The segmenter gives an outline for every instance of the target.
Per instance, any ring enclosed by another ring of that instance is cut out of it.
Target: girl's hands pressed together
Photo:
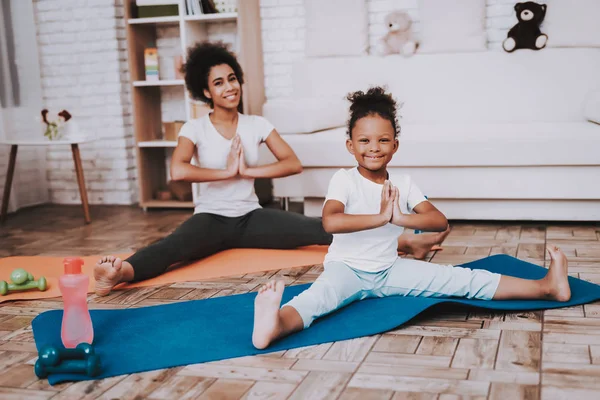
[[[380,215],[385,219],[385,224],[391,221],[393,215],[394,199],[391,182],[387,180],[384,183],[382,190],[381,197]]]
[[[402,226],[403,219],[404,215],[401,210],[400,205],[400,195],[398,187],[393,187],[392,191],[393,193],[393,211],[391,219],[391,223],[400,226]]]
[[[239,174],[240,164],[240,160],[241,144],[240,139],[237,134],[232,141],[231,148],[227,160],[227,164],[226,169],[230,176],[230,177],[234,177]]]

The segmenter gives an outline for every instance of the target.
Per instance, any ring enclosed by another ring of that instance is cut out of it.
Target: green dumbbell
[[[43,364],[40,359],[37,360],[34,367],[34,371],[37,377],[41,379],[46,378],[49,374],[62,373],[71,373],[82,374],[93,377],[100,373],[100,360],[98,356],[94,355],[90,355],[84,360],[66,360],[55,366],[48,366]]]
[[[17,269],[15,269],[11,274],[11,279],[14,284],[19,284],[17,285],[23,284],[34,279],[34,277],[29,273],[25,270],[21,268]]]
[[[45,346],[39,353],[39,362],[45,366],[55,366],[66,360],[73,359],[85,359],[90,356],[95,354],[94,347],[87,343],[79,343],[75,349],[66,349],[53,346]]]
[[[20,291],[32,289],[38,289],[41,291],[45,291],[47,288],[47,282],[45,278],[41,277],[37,280],[33,280],[33,276],[29,273],[23,269],[20,268],[15,270],[11,273],[11,281],[14,283],[8,283],[5,281],[0,281],[0,295],[5,295],[11,291]]]

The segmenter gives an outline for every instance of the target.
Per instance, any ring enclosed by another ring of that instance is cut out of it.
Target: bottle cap
[[[64,269],[64,273],[67,274],[81,274],[82,268],[81,268],[84,263],[83,259],[82,259],[78,257],[68,257],[70,258],[65,258],[63,261]]]

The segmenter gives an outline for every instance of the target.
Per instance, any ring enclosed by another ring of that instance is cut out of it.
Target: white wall
[[[293,61],[304,57],[305,16],[304,7],[304,0],[261,0],[262,33],[264,54],[266,95],[268,99],[291,96],[292,92],[291,73],[291,66]],[[418,36],[420,26],[419,21],[418,0],[366,0],[369,20],[369,42],[373,46],[381,36],[385,34],[386,28],[383,22],[386,14],[395,10],[402,10],[407,11],[413,20],[413,28]],[[507,31],[517,22],[514,6],[518,1],[514,0],[487,0],[487,18],[486,22],[488,38],[488,48],[492,51],[501,51],[501,43],[506,37]]]
[[[71,113],[81,129],[98,141],[80,147],[89,199],[92,204],[130,204],[136,200],[135,162],[128,69],[126,53],[126,35],[122,0],[34,0],[38,41],[39,45],[44,104],[53,111],[65,108]],[[51,201],[57,203],[79,203],[80,199],[73,163],[71,149],[67,147],[52,147],[47,154],[48,179]]]

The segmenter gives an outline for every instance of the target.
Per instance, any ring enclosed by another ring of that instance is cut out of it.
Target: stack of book
[[[196,15],[217,13],[219,12],[215,6],[213,0],[186,0],[187,15]]]
[[[177,16],[179,12],[178,9],[179,0],[136,0],[137,10],[137,18],[147,18],[169,16]]]

